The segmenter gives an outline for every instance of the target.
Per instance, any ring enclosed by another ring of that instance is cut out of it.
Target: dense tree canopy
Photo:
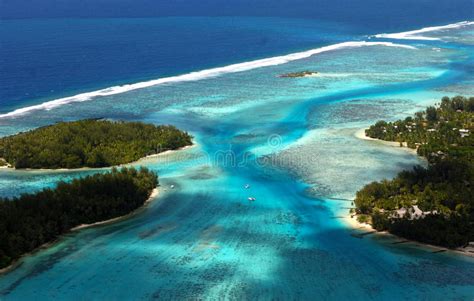
[[[474,144],[472,132],[474,128],[474,98],[456,97],[452,98],[444,97],[439,106],[427,108],[426,112],[420,112],[411,117],[391,123],[379,121],[365,132],[371,137],[390,141],[407,142],[408,147],[417,148],[418,154],[425,156],[429,162],[428,168],[416,167],[411,171],[403,171],[395,179],[370,183],[358,192],[355,199],[356,211],[365,219],[369,219],[377,230],[386,230],[407,238],[448,247],[462,246],[474,240]],[[402,216],[398,213],[407,210]],[[418,209],[418,216],[414,211]]]
[[[41,245],[54,240],[71,229],[82,224],[88,224],[121,216],[131,212],[144,204],[158,183],[157,175],[144,167],[139,170],[123,168],[119,170],[113,168],[111,172],[89,176],[73,180],[71,183],[60,182],[55,189],[46,189],[34,194],[26,194],[14,199],[0,199],[0,268],[7,266],[24,254],[33,250]]]
[[[179,130],[172,126],[158,126],[136,122],[116,122],[104,120],[82,120],[71,122],[63,122],[7,137],[0,138],[0,157],[16,168],[68,168],[91,167],[105,167],[129,163],[151,154],[155,154],[165,150],[171,150],[192,144],[192,137],[187,133]]]
[[[366,130],[366,134],[370,137],[388,141],[406,142],[407,146],[417,150],[418,154],[424,156],[431,162],[436,162],[444,158],[448,157],[452,159],[460,158],[472,162],[474,159],[474,136],[472,132],[474,129],[474,97],[468,98],[459,96],[451,98],[445,96],[438,107],[429,106],[426,111],[416,113],[414,117],[408,117],[404,120],[400,120],[393,122],[380,121]]]

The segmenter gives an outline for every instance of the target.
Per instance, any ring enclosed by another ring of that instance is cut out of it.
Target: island
[[[192,136],[185,132],[181,131],[173,126],[163,125],[158,126],[139,122],[129,122],[94,119],[88,119],[70,122],[62,122],[6,137],[0,138],[0,166],[9,166],[19,169],[27,168],[34,169],[47,169],[92,167],[90,168],[107,167],[133,162],[141,158],[168,150],[175,150],[192,144]]]
[[[0,270],[11,265],[23,255],[32,251],[45,244],[53,242],[61,235],[78,226],[105,221],[126,215],[140,207],[147,201],[158,184],[158,178],[155,173],[143,167],[139,169],[122,167],[120,170],[115,168],[108,172],[96,174],[76,179],[69,183],[61,182],[53,189],[47,188],[32,194],[24,194],[14,199],[0,198],[0,250]]]
[[[357,192],[355,200],[355,212],[359,221],[371,224],[376,230],[389,232],[408,239],[449,248],[463,247],[474,241],[474,134],[474,97],[457,96],[452,98],[444,97],[440,103],[403,120],[392,122],[380,121],[365,131],[367,136],[387,141],[394,141],[411,148],[416,149],[418,154],[426,158],[428,162],[427,169],[417,165],[413,170],[402,171],[395,179],[370,183]]]
[[[310,71],[301,71],[299,72],[294,72],[280,75],[279,77],[282,78],[292,78],[305,77],[314,76],[318,74],[318,72]]]

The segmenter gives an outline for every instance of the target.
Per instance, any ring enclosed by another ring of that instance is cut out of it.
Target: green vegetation
[[[301,77],[310,76],[318,74],[318,72],[310,71],[302,71],[300,72],[294,72],[280,75],[279,77],[284,78],[294,78]]]
[[[133,162],[145,156],[158,153],[165,150],[172,150],[192,144],[192,137],[187,133],[179,130],[172,126],[158,126],[136,122],[115,122],[103,120],[83,120],[71,122],[62,122],[49,126],[7,137],[0,138],[0,158],[4,159],[15,168],[46,168],[53,169],[60,168],[105,167]]]
[[[423,112],[417,112],[415,116],[394,122],[379,121],[365,132],[368,136],[388,141],[406,142],[409,147],[417,149],[417,153],[427,158],[429,165],[426,169],[417,165],[412,171],[403,171],[394,179],[370,183],[358,192],[355,199],[356,213],[367,216],[376,230],[384,230],[411,239],[452,248],[466,245],[469,241],[474,241],[474,137],[471,133],[474,129],[474,98],[457,97],[452,98],[444,97],[438,106],[428,108]]]
[[[76,226],[83,224],[88,224],[107,220],[127,214],[142,206],[158,183],[157,175],[145,168],[138,170],[131,168],[113,169],[111,172],[89,176],[74,180],[70,183],[60,182],[55,189],[45,189],[35,194],[25,194],[18,198],[10,199],[0,198],[0,268],[6,267],[22,255],[32,251],[45,243],[53,241]]]
[[[468,99],[462,96],[458,96],[451,99],[445,96],[438,107],[429,107],[423,112],[416,113],[414,117],[408,117],[404,120],[399,120],[395,122],[390,122],[380,121],[366,130],[366,135],[370,137],[387,141],[406,142],[407,146],[417,150],[418,154],[427,158],[430,162],[434,163],[442,159],[449,158],[454,159],[458,158],[472,162],[474,153],[473,149],[474,141],[474,135],[471,134],[474,129],[473,117],[474,115],[474,96]]]

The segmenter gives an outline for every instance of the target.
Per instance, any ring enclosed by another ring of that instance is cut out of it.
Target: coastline
[[[439,252],[448,252],[469,257],[474,258],[474,247],[459,248],[455,249],[450,249],[443,247],[420,242],[408,239],[392,234],[387,231],[377,231],[375,234],[388,236],[405,241],[410,244],[414,245],[423,249],[428,249],[432,251],[432,253]],[[381,144],[393,147],[397,147],[405,150],[419,157],[415,149],[407,148],[405,141],[402,146],[397,142],[386,141],[369,137],[365,133],[365,128],[357,130],[354,136],[359,139],[371,141],[375,141]],[[371,225],[367,223],[362,223],[357,220],[357,215],[349,212],[342,218],[346,224],[353,230],[359,230],[376,231]]]
[[[383,235],[409,243],[413,246],[417,247],[424,250],[429,249],[430,253],[447,252],[458,255],[466,256],[474,259],[474,247],[451,249],[444,247],[428,244],[398,236],[387,231],[377,231],[369,224],[365,223],[360,223],[357,219],[357,215],[354,214],[352,218],[349,212],[343,219],[346,225],[353,230],[359,230],[376,231],[374,234],[379,235]]]
[[[193,142],[193,144],[185,146],[172,150],[167,150],[156,154],[148,155],[137,160],[127,163],[112,166],[104,167],[91,167],[69,168],[63,168],[53,169],[43,168],[35,169],[31,168],[17,169],[11,166],[10,164],[0,167],[0,170],[2,170],[14,172],[14,171],[19,172],[72,172],[81,171],[102,170],[106,170],[115,167],[119,168],[120,167],[127,166],[140,163],[139,162],[149,158],[152,158],[179,151],[184,150],[197,146],[197,143]]]
[[[365,128],[360,128],[362,129],[357,130],[354,135],[355,137],[362,140],[373,141],[387,146],[396,147],[404,150],[418,156],[416,149],[413,149],[408,147],[406,142],[403,142],[401,147],[399,142],[386,141],[370,137],[365,134]]]
[[[156,189],[153,189],[147,200],[143,203],[143,205],[131,212],[125,215],[113,218],[108,220],[96,222],[91,224],[82,224],[70,229],[70,232],[75,232],[84,229],[95,227],[95,226],[106,225],[125,220],[137,214],[147,207],[148,204],[155,198],[159,195],[159,191],[158,188],[154,188]]]
[[[193,141],[194,142],[190,145],[185,146],[178,148],[174,150],[168,150],[156,154],[148,155],[130,163],[122,164],[124,165],[118,165],[120,166],[138,163],[139,162],[145,160],[145,159],[154,158],[165,155],[173,153],[179,151],[181,151],[196,147],[198,145],[197,143]]]
[[[82,224],[70,229],[69,231],[61,235],[56,239],[54,241],[48,242],[38,247],[32,251],[24,254],[7,267],[0,269],[0,276],[8,273],[14,270],[22,264],[22,260],[26,257],[30,256],[40,251],[48,248],[54,245],[62,240],[66,234],[79,231],[84,229],[93,228],[93,227],[107,225],[126,220],[138,214],[144,210],[151,202],[159,196],[159,190],[156,186],[152,191],[147,199],[141,206],[129,213],[125,215],[120,216],[107,220],[97,222],[90,224]]]

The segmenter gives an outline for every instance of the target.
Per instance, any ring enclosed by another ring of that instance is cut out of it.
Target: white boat
[[[174,185],[170,185],[170,188],[173,189],[174,189],[175,186]]]
[[[250,188],[250,184],[246,184],[244,187],[245,189],[249,189]]]
[[[254,201],[257,199],[253,197],[248,197],[248,200],[250,201]]]

